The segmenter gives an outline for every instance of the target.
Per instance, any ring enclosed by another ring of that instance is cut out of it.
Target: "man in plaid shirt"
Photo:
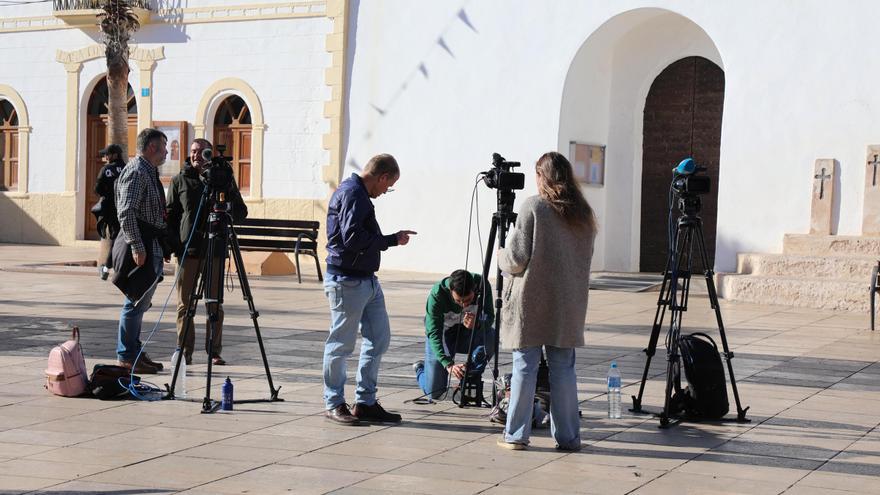
[[[156,233],[166,230],[164,192],[157,168],[163,164],[167,155],[167,137],[157,129],[146,128],[139,133],[137,139],[137,156],[128,162],[116,183],[116,205],[121,229],[119,234],[130,247],[135,264],[151,271],[157,278],[162,274],[164,254]],[[119,321],[117,352],[119,365],[130,369],[134,366],[134,373],[153,374],[163,369],[163,365],[152,360],[146,353],[141,351],[140,333],[144,313],[149,307],[157,284],[153,285],[137,302],[125,298]],[[144,238],[150,238],[149,242],[145,245]]]

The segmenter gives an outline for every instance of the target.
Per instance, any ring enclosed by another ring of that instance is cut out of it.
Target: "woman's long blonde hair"
[[[566,222],[573,226],[585,227],[595,231],[597,227],[594,211],[587,201],[574,178],[571,164],[562,154],[555,152],[548,152],[541,156],[536,164],[536,173],[542,179],[538,184],[538,191],[540,196],[550,203],[551,207],[566,220]]]

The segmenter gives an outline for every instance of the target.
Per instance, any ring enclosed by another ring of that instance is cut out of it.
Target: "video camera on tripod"
[[[225,149],[225,145],[216,145],[217,155],[214,155],[211,149],[203,149],[202,156],[208,163],[201,174],[204,181],[212,193],[227,192],[230,190],[234,182],[234,173],[228,157],[224,156]]]
[[[660,426],[664,428],[683,419],[681,403],[685,394],[675,394],[681,389],[680,364],[684,357],[686,373],[689,365],[692,375],[697,368],[693,360],[694,336],[705,336],[712,344],[712,350],[702,355],[713,357],[717,363],[706,360],[699,365],[702,376],[687,378],[697,380],[703,389],[689,395],[693,402],[716,400],[717,407],[703,409],[712,411],[712,415],[702,419],[718,419],[728,412],[728,405],[722,365],[718,350],[711,338],[702,333],[682,335],[683,313],[687,311],[692,274],[702,273],[705,279],[710,307],[714,311],[722,348],[720,355],[725,360],[737,410],[737,422],[748,422],[746,415],[748,407],[742,408],[731,361],[734,356],[728,345],[714,280],[714,271],[710,264],[699,213],[701,205],[700,196],[710,191],[710,177],[700,174],[707,168],[698,166],[689,156],[672,169],[673,176],[670,188],[669,223],[669,250],[648,345],[644,350],[646,359],[638,394],[632,396],[634,413],[644,413],[642,401],[652,359],[655,353],[666,312],[670,312],[670,323],[666,338],[667,356],[667,370],[663,409],[659,414]],[[675,223],[672,219],[672,193],[677,197],[680,216]],[[718,372],[712,377],[706,377],[709,371]]]
[[[678,209],[683,213],[691,215],[699,212],[701,208],[701,201],[700,196],[710,192],[711,186],[711,178],[702,174],[708,169],[698,166],[692,158],[688,157],[683,160],[672,170],[673,174],[671,188],[678,198]]]
[[[510,169],[522,166],[520,162],[507,161],[499,153],[493,153],[493,168],[480,174],[485,178],[484,182],[489,188],[501,190],[520,190],[524,189],[525,173],[513,172]]]
[[[525,181],[525,174],[511,170],[521,166],[520,162],[508,161],[498,153],[493,153],[492,158],[493,167],[487,171],[480,173],[482,181],[491,189],[497,189],[497,211],[493,214],[491,227],[481,274],[482,280],[487,281],[496,239],[498,237],[498,247],[504,248],[508,228],[516,221],[516,214],[513,210],[515,191],[524,189]],[[482,369],[476,365],[472,357],[474,346],[474,332],[471,332],[468,348],[465,372],[458,403],[459,407],[472,406],[481,406],[486,402],[483,398],[482,377]],[[501,327],[501,313],[503,281],[499,270],[496,276],[496,289],[495,308],[496,322],[494,347],[493,388],[493,406],[497,404],[498,359],[499,338]],[[477,302],[477,321],[482,321],[482,310],[486,297],[492,296],[481,289]]]

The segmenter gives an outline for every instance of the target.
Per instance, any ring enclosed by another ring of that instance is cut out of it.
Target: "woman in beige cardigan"
[[[551,401],[550,409],[552,433],[560,450],[578,450],[581,446],[574,348],[584,345],[584,325],[587,306],[591,259],[596,231],[595,215],[574,179],[571,165],[562,154],[551,152],[543,155],[536,164],[536,178],[539,194],[526,199],[520,209],[515,228],[511,231],[506,247],[498,252],[498,266],[508,274],[503,296],[501,339],[504,348],[513,349],[513,373],[510,399],[504,436],[497,441],[500,446],[516,450],[524,449],[529,443],[538,367],[543,346],[550,371]]]

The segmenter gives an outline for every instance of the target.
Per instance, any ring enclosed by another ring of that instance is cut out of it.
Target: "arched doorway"
[[[14,191],[18,189],[19,147],[19,121],[17,112],[11,102],[5,99],[0,99],[0,191]]]
[[[701,166],[705,166],[712,183],[711,191],[702,197],[701,217],[710,267],[714,266],[720,148],[725,79],[723,70],[710,60],[700,57],[688,57],[670,64],[653,81],[645,102],[643,132],[641,200],[640,272],[660,272],[665,268],[668,251],[667,219],[668,215],[668,193],[672,170],[683,158],[692,157]]]
[[[106,78],[102,77],[93,90],[88,100],[86,130],[86,163],[85,192],[86,196],[85,207],[85,224],[84,239],[98,239],[96,221],[90,210],[99,198],[94,192],[97,175],[103,165],[102,159],[99,155],[99,150],[109,145],[109,134],[107,109],[108,101],[108,90]],[[132,158],[135,154],[137,131],[137,112],[136,99],[130,84],[128,90],[128,152]]]
[[[221,101],[214,118],[214,128],[213,142],[215,146],[220,145],[226,147],[224,154],[230,159],[236,181],[243,196],[250,195],[251,167],[252,122],[250,111],[245,101],[240,96],[232,95]]]

